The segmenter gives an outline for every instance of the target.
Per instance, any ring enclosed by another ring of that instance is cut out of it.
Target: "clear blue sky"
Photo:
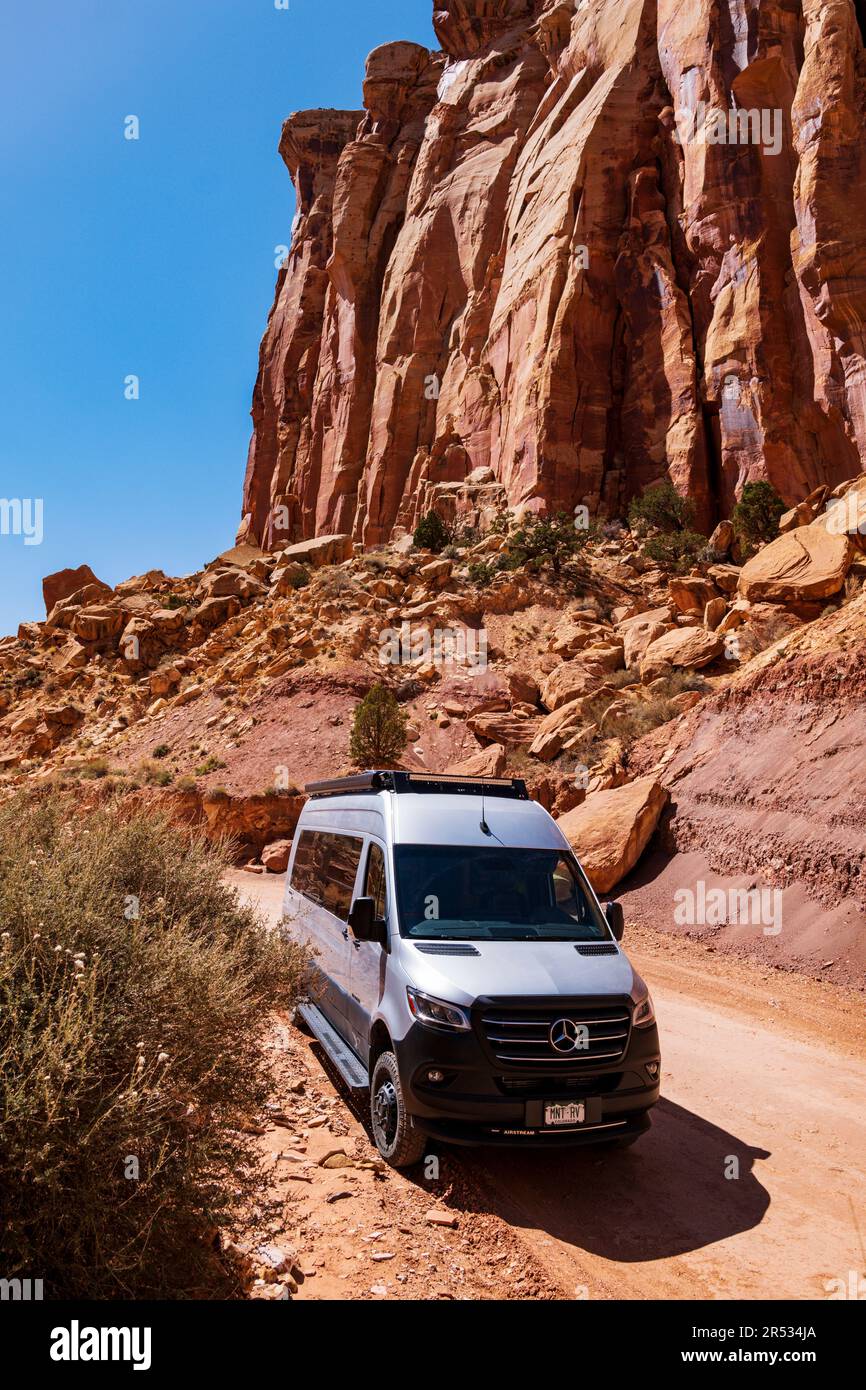
[[[0,499],[44,499],[44,540],[28,547],[23,536],[0,535],[0,635],[15,631],[19,621],[42,617],[41,576],[85,561],[109,584],[156,566],[176,575],[195,570],[233,542],[239,515],[258,347],[273,295],[275,246],[288,241],[294,206],[292,185],[276,150],[282,121],[293,109],[360,106],[365,56],[378,44],[403,37],[434,46],[431,0],[290,0],[288,12],[265,0],[43,0],[4,7],[0,61]],[[130,373],[140,377],[140,400],[126,401],[123,382]],[[140,140],[124,139],[124,119],[131,114],[140,119]]]

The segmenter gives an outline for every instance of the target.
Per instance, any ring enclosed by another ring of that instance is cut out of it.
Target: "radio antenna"
[[[489,836],[493,833],[486,821],[485,806],[485,781],[482,773],[482,786],[481,815],[480,828],[483,833]]]

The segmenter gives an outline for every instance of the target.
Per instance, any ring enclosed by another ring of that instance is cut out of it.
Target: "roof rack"
[[[529,798],[524,780],[520,778],[477,777],[443,773],[418,773],[401,770],[364,771],[356,775],[310,783],[305,788],[308,795],[315,798],[355,793],[389,791],[394,793],[479,795],[525,800]]]

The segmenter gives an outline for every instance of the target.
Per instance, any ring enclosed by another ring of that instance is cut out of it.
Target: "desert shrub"
[[[153,757],[156,759],[163,759],[169,755],[172,751],[170,745],[162,743],[157,746],[153,751]]]
[[[309,572],[305,567],[300,567],[296,570],[292,570],[285,581],[290,589],[297,590],[309,586],[311,577]]]
[[[680,494],[670,481],[663,481],[647,488],[641,496],[633,498],[629,507],[629,524],[631,529],[644,534],[652,529],[667,534],[693,531],[695,519],[694,507],[691,502]]]
[[[596,729],[586,734],[579,744],[568,751],[577,763],[590,767],[599,760],[607,743],[614,738],[621,742],[624,761],[628,762],[628,753],[632,745],[645,735],[676,717],[680,712],[672,702],[675,696],[686,691],[708,692],[711,687],[698,672],[671,672],[655,690],[650,700],[636,700],[609,722],[604,731]],[[583,710],[587,724],[596,724],[616,698],[608,692],[598,695],[584,705]],[[605,683],[618,688],[637,680],[637,672],[614,673]]]
[[[5,1277],[42,1277],[48,1297],[192,1297],[232,1290],[231,1271],[215,1250],[214,1236],[259,1189],[260,1175],[247,1125],[268,1098],[269,1078],[261,1033],[269,1009],[293,1001],[305,966],[302,953],[278,931],[268,931],[221,881],[224,854],[152,813],[121,817],[114,806],[69,818],[62,797],[18,797],[0,807],[0,1266]]]
[[[551,517],[533,517],[521,522],[509,536],[508,545],[508,566],[514,568],[522,566],[539,567],[546,563],[551,566],[556,575],[560,573],[565,563],[574,557],[597,533],[594,527],[578,527],[574,518],[562,511]]]
[[[357,586],[351,575],[336,567],[327,567],[318,572],[316,584],[316,595],[319,600],[332,598],[336,599],[355,590]]]
[[[167,787],[173,780],[173,775],[167,768],[161,767],[155,762],[151,760],[144,760],[138,764],[136,771],[139,777],[148,786]]]
[[[369,767],[388,766],[398,759],[407,744],[407,720],[394,695],[387,687],[377,683],[355,709],[350,740],[350,755],[356,764]]]
[[[747,551],[754,549],[757,545],[774,540],[779,534],[779,520],[786,509],[785,504],[775,489],[767,481],[745,483],[741,497],[733,509],[731,518],[736,536],[742,548]]]
[[[646,539],[643,549],[647,557],[657,563],[663,564],[681,572],[692,568],[700,556],[706,545],[706,538],[698,533],[687,530],[680,532],[655,534]]]
[[[204,762],[195,768],[195,776],[200,777],[205,776],[216,771],[225,769],[228,765],[215,755],[209,755]]]
[[[471,584],[478,587],[484,587],[491,583],[497,572],[492,562],[479,560],[469,565],[467,573],[468,579]]]
[[[177,778],[174,785],[176,790],[182,792],[193,792],[198,789],[198,785],[194,776],[186,774]]]
[[[109,774],[110,768],[110,764],[106,758],[96,758],[82,764],[75,770],[80,777],[89,780],[95,780],[104,778]]]
[[[465,522],[460,522],[450,530],[450,543],[445,550],[453,550],[456,554],[478,543],[482,538],[482,533],[478,527]]]
[[[162,605],[164,609],[175,610],[187,606],[187,600],[176,594],[170,593],[162,599]]]
[[[451,533],[448,527],[439,514],[431,510],[419,521],[413,534],[413,543],[416,548],[429,550],[435,553],[440,553],[451,541]]]

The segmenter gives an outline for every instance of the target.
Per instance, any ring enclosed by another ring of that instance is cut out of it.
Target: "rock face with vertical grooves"
[[[694,499],[704,529],[729,512],[745,481],[768,478],[791,507],[820,483],[837,484],[866,466],[866,55],[854,0],[437,0],[433,23],[442,52],[399,41],[373,51],[367,63],[362,112],[298,112],[285,123],[280,149],[297,190],[298,214],[261,351],[240,534],[273,548],[318,534],[350,534],[367,544],[382,542],[433,504],[446,515],[498,505],[621,515],[634,493],[667,476]]]

